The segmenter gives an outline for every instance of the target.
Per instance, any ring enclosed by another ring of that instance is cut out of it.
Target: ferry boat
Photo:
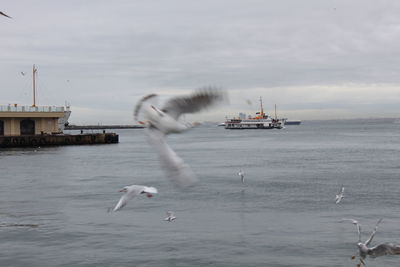
[[[228,119],[225,123],[225,129],[239,129],[237,130],[244,129],[280,129],[284,128],[285,123],[285,119],[278,119],[276,113],[276,104],[275,107],[275,118],[273,118],[264,113],[263,108],[262,102],[262,98],[260,96],[260,112],[257,112],[255,117],[250,117],[247,119],[242,119],[238,118]]]

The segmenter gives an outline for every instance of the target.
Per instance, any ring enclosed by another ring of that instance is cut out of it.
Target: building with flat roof
[[[14,105],[0,106],[0,136],[9,136],[32,135],[49,134],[62,133],[63,131],[66,113],[69,117],[70,112],[69,107],[43,106],[19,106],[15,103]]]

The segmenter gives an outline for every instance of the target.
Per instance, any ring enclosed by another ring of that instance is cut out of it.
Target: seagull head
[[[120,192],[124,192],[125,193],[129,190],[127,189],[129,188],[125,187],[120,190],[118,191]]]
[[[144,119],[145,117],[146,121],[147,126],[151,125],[156,126],[160,124],[165,118],[165,113],[153,105],[152,105],[148,103],[144,104],[142,109],[143,111]]]

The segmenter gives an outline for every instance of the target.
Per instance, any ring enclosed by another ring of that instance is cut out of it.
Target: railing
[[[65,110],[65,107],[50,106],[43,106],[37,107],[39,106],[34,107],[32,106],[13,106],[15,105],[1,106],[0,104],[0,112],[64,112]],[[67,107],[66,109],[68,112],[69,108],[69,107]]]

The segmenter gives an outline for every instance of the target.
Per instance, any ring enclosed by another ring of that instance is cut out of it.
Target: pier
[[[119,136],[114,133],[96,133],[94,134],[79,134],[75,135],[65,134],[53,134],[49,135],[45,134],[41,135],[30,135],[8,136],[0,136],[0,147],[4,148],[9,147],[25,147],[48,146],[80,145],[108,144],[119,143]]]
[[[69,126],[65,126],[65,130],[95,130],[114,129],[141,129],[145,127],[141,125],[67,125]]]

